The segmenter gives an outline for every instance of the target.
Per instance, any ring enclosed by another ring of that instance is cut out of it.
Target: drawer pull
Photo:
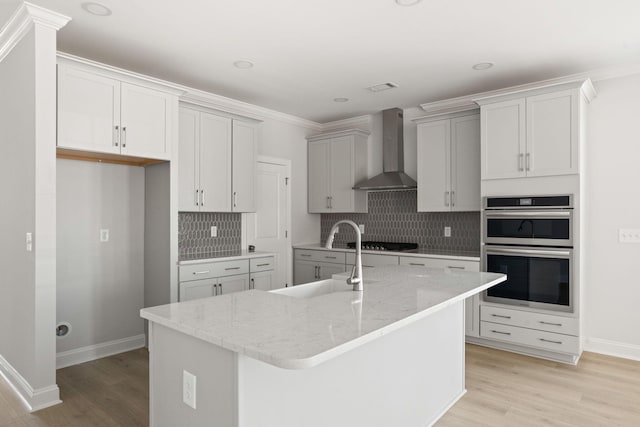
[[[309,254],[300,254],[301,257],[311,257],[311,255]]]
[[[230,268],[225,268],[225,271],[235,270],[239,270],[241,268],[239,267],[228,267]]]
[[[542,338],[539,338],[540,341],[545,342],[552,343],[560,345],[564,343],[562,341],[558,341],[550,340]]]
[[[376,266],[370,265],[362,265],[362,267],[370,268],[374,268]]]
[[[503,332],[501,331],[491,330],[492,334],[493,333],[504,335],[510,336],[512,334],[509,332]]]
[[[423,263],[409,263],[410,266],[425,266],[425,264]]]
[[[463,270],[466,268],[462,266],[448,266],[447,268],[452,269],[456,269]]]
[[[198,271],[191,273],[194,275],[207,274],[211,272],[208,270],[204,271]]]
[[[335,256],[325,256],[326,259],[337,259],[337,257]]]
[[[492,317],[502,318],[507,319],[511,319],[511,316],[501,315],[495,314],[491,314]]]
[[[268,266],[271,264],[269,263],[264,263],[262,264],[257,264],[257,267],[261,267]]]
[[[562,323],[556,323],[543,321],[539,321],[540,324],[555,326],[561,327],[563,326]]]

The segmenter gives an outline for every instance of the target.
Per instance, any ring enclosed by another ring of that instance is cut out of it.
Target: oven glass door
[[[486,271],[507,274],[507,280],[487,290],[484,294],[484,301],[570,312],[572,311],[572,249],[560,250],[534,248],[486,247],[484,261]]]
[[[524,212],[520,211],[512,212],[506,211],[500,212],[486,211],[485,216],[485,242],[492,244],[519,244],[553,246],[572,246],[572,211],[542,212]]]

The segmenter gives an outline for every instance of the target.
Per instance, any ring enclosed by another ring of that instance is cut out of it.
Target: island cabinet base
[[[150,325],[150,394],[151,426],[282,427],[324,427],[328,426],[383,427],[393,426],[422,427],[434,424],[464,393],[464,324],[463,301],[445,307],[425,317],[363,344],[347,343],[351,349],[313,367],[293,370],[285,369],[236,353],[154,323]],[[197,377],[196,410],[183,403],[182,379],[185,370]]]

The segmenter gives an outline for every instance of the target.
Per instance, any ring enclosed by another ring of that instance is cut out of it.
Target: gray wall
[[[143,321],[139,316],[139,311],[143,306],[144,284],[144,242],[145,170],[139,167],[58,159],[57,169],[57,320],[71,323],[71,334],[57,340],[57,351],[62,352],[143,334]],[[109,229],[109,242],[100,242],[100,229]]]

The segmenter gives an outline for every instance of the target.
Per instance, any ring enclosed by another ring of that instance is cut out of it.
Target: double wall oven
[[[482,266],[485,271],[503,273],[507,275],[506,281],[487,290],[483,295],[483,301],[563,312],[574,312],[573,261],[573,195],[555,195],[553,196],[507,197],[486,197],[483,201],[483,247]]]

